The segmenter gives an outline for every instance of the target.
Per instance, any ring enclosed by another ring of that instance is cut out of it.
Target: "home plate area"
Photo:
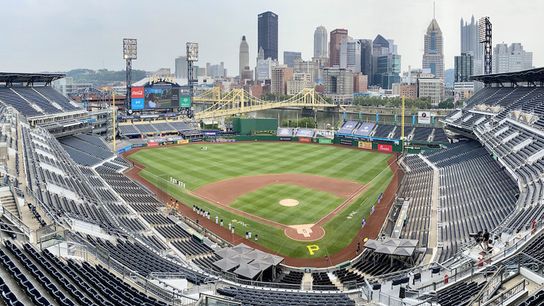
[[[325,231],[320,225],[312,224],[303,224],[301,225],[292,225],[285,228],[284,231],[285,235],[291,239],[299,241],[315,241],[321,239],[325,235]]]

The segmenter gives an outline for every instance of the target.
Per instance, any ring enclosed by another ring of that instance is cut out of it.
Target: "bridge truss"
[[[328,102],[312,88],[305,88],[300,92],[286,100],[280,101],[265,101],[251,95],[243,89],[233,89],[222,96],[219,88],[214,88],[194,98],[196,103],[210,102],[214,104],[204,110],[195,114],[195,118],[199,120],[206,119],[224,117],[252,112],[278,108],[300,107],[307,108],[332,108],[339,107],[338,105]]]

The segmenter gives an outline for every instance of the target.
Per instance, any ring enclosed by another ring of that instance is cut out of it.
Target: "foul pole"
[[[115,93],[113,90],[112,95],[112,109],[113,133],[113,153],[116,154],[116,113],[115,97]]]
[[[403,95],[402,99],[402,103],[401,112],[402,112],[401,117],[401,140],[404,141],[404,137],[405,115],[405,98]]]

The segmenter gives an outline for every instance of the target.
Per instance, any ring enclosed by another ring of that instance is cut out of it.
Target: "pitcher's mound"
[[[299,225],[293,225],[289,226],[284,229],[284,234],[288,237],[293,240],[300,241],[315,241],[320,239],[325,236],[325,230],[320,225],[314,224],[303,224]]]
[[[279,201],[279,204],[286,207],[293,207],[299,205],[299,201],[294,199],[283,199]]]

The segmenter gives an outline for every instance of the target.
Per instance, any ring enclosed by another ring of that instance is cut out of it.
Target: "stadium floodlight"
[[[481,17],[479,20],[479,41],[480,43],[485,42],[486,38],[486,17]]]
[[[198,43],[191,42],[187,42],[186,45],[186,51],[187,61],[198,61]]]
[[[123,57],[125,60],[128,59],[137,59],[137,39],[124,38],[123,41]]]

